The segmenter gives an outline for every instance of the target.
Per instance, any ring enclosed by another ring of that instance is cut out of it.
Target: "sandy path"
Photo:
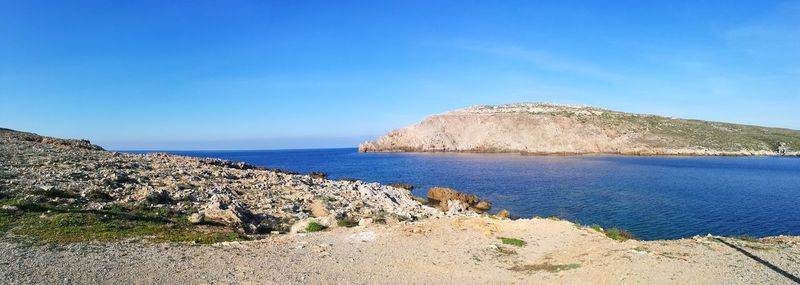
[[[184,244],[157,244],[145,242],[83,243],[64,246],[33,246],[9,239],[0,242],[0,284],[100,284],[120,283],[153,284],[479,284],[795,284],[792,280],[725,244],[708,238],[648,242],[634,241],[616,242],[590,229],[579,229],[569,222],[540,219],[512,221],[483,218],[433,219],[412,224],[378,225],[355,228],[340,228],[304,235],[281,235],[258,241],[200,246]],[[791,276],[800,276],[800,238],[792,237],[749,242],[730,239],[725,240],[770,263]],[[529,243],[523,247],[501,245],[499,236],[519,238]]]

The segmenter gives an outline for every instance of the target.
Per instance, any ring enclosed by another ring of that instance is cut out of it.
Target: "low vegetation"
[[[631,240],[635,240],[636,238],[633,234],[625,230],[617,228],[612,228],[604,231],[605,235],[614,240],[620,241]]]
[[[543,263],[541,264],[536,264],[516,265],[508,269],[510,270],[520,272],[543,271],[553,273],[580,268],[581,264],[557,264]]]
[[[306,227],[306,231],[309,232],[318,232],[323,230],[327,228],[325,226],[315,222],[310,222]]]
[[[203,244],[243,239],[242,235],[227,227],[206,225],[198,226],[190,224],[184,214],[170,212],[165,210],[128,207],[116,207],[105,210],[85,210],[73,208],[59,207],[44,204],[28,203],[8,199],[0,200],[0,204],[5,205],[0,211],[0,234],[10,233],[16,235],[28,236],[42,242],[55,243],[68,243],[84,241],[107,241],[131,238],[141,238],[155,241],[172,242],[194,242]]]
[[[756,238],[751,236],[746,235],[742,235],[740,236],[736,236],[735,238],[743,241],[752,242],[758,242],[760,241]]]
[[[356,221],[352,219],[337,219],[337,225],[340,227],[345,227],[349,228],[354,227],[359,225],[358,221]]]
[[[515,246],[520,247],[526,246],[524,245],[528,244],[524,241],[519,239],[513,238],[503,237],[498,238],[500,239],[503,244]]]

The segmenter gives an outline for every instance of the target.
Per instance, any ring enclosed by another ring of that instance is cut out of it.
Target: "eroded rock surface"
[[[624,113],[592,107],[534,103],[493,106],[478,106],[429,117],[418,124],[397,130],[375,140],[361,144],[358,149],[363,152],[508,152],[532,154],[598,154],[661,155],[800,155],[800,131],[694,120],[688,120],[649,115]]]

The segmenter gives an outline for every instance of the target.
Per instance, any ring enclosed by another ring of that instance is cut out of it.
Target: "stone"
[[[447,210],[445,211],[449,214],[456,214],[461,213],[467,211],[468,207],[469,206],[465,203],[461,201],[457,200],[448,200],[446,203]]]
[[[373,219],[371,218],[361,218],[358,223],[359,226],[364,227],[372,224],[373,223]]]
[[[785,155],[787,151],[787,147],[785,143],[781,142],[779,144],[778,142],[777,153],[780,155]]]
[[[498,217],[505,218],[509,218],[510,214],[508,210],[504,209],[503,209],[497,213],[496,216]]]
[[[204,218],[204,214],[200,213],[194,213],[190,215],[188,219],[190,223],[194,224],[198,224],[202,223]]]
[[[17,206],[9,205],[3,205],[0,209],[7,211],[14,211],[18,210],[18,208]]]
[[[307,228],[310,223],[314,221],[313,219],[304,219],[302,220],[297,222],[291,226],[289,232],[293,234],[296,233],[305,233]]]
[[[311,204],[311,213],[313,217],[315,217],[319,218],[329,216],[330,214],[327,210],[324,203],[320,200],[319,199],[315,199]]]
[[[491,209],[491,203],[485,200],[480,199],[475,195],[470,195],[462,193],[450,188],[440,187],[434,187],[429,189],[427,196],[431,204],[438,207],[441,211],[449,211],[450,208],[447,202],[452,200],[462,202],[470,210],[481,213]]]
[[[154,204],[169,204],[173,202],[170,196],[170,193],[166,190],[159,190],[153,189],[148,187],[141,189],[134,194],[133,198],[137,201],[145,201]]]

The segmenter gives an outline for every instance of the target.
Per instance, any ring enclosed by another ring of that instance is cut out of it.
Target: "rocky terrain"
[[[800,238],[783,236],[759,239],[706,236],[672,241],[637,241],[621,230],[579,225],[553,218],[508,219],[508,211],[487,215],[491,202],[447,188],[432,188],[425,199],[410,195],[411,185],[386,186],[374,183],[328,180],[323,173],[300,174],[216,159],[200,159],[161,154],[136,155],[105,151],[87,141],[56,139],[0,128],[0,284],[432,284],[616,284],[620,283],[673,284],[792,284],[800,281]]]
[[[163,154],[139,155],[105,151],[85,140],[63,140],[0,128],[0,193],[5,209],[48,207],[64,211],[87,213],[156,214],[162,212],[198,225],[206,225],[232,229],[241,234],[261,234],[302,231],[307,223],[314,222],[326,227],[334,227],[342,223],[357,223],[363,219],[386,221],[402,221],[444,215],[441,211],[422,205],[404,189],[359,181],[338,181],[325,179],[321,174],[304,175],[215,159],[199,159]]]
[[[608,154],[643,155],[800,155],[800,131],[694,120],[689,120],[650,115],[624,113],[593,107],[535,103],[525,103],[494,106],[477,106],[429,117],[418,124],[393,131],[377,140],[361,144],[358,149],[363,152],[508,152],[528,154]]]

